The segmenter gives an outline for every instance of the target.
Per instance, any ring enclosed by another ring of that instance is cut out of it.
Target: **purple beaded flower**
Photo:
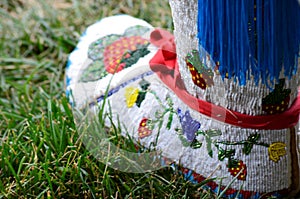
[[[192,118],[189,111],[187,111],[183,114],[181,110],[178,107],[178,110],[177,110],[180,121],[182,128],[183,133],[186,137],[189,142],[191,142],[195,139],[196,135],[195,133],[197,132],[201,125],[200,124],[200,123]]]

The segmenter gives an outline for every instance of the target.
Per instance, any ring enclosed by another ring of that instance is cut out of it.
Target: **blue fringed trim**
[[[281,71],[284,67],[284,75],[289,78],[297,72],[298,58],[300,39],[300,7],[297,0],[198,0],[198,33],[199,43],[210,55],[214,61],[219,61],[219,71],[223,78],[227,77],[237,79],[241,85],[245,85],[251,74],[257,84],[260,78],[265,85],[273,84],[275,79],[277,82]]]

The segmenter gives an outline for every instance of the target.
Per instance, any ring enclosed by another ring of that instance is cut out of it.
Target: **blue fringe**
[[[239,81],[240,85],[245,85],[251,74],[257,84],[260,78],[264,84],[273,86],[279,79],[280,72],[284,67],[284,75],[290,79],[292,75],[296,74],[297,70],[300,42],[300,7],[297,0],[198,0],[198,32],[199,44],[208,52],[215,62],[220,61],[219,71],[223,79],[228,74],[228,78],[233,78]]]

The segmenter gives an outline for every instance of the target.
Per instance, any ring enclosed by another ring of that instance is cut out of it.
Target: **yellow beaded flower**
[[[274,142],[276,143],[272,143],[268,148],[268,151],[270,159],[275,162],[278,162],[280,158],[281,157],[285,155],[286,155],[286,144],[281,142]]]
[[[139,89],[137,88],[131,87],[127,87],[125,91],[125,95],[127,107],[130,108],[134,105],[137,100],[139,93]]]

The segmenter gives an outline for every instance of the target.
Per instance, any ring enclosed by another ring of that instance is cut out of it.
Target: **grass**
[[[175,168],[169,167],[151,173],[137,174],[124,173],[110,168],[95,159],[86,149],[82,143],[74,123],[73,113],[64,93],[64,71],[68,54],[73,50],[81,34],[87,26],[103,17],[121,13],[125,13],[144,19],[155,26],[163,27],[172,30],[172,20],[167,0],[158,1],[146,0],[126,0],[122,1],[90,0],[83,1],[75,0],[50,1],[44,0],[13,1],[3,0],[0,4],[0,198],[206,198],[216,198],[216,196],[201,189],[201,185],[194,185],[184,180],[182,175]],[[118,135],[119,127],[110,130],[110,139],[115,143],[128,150],[132,150],[134,146],[132,142],[122,138]]]

